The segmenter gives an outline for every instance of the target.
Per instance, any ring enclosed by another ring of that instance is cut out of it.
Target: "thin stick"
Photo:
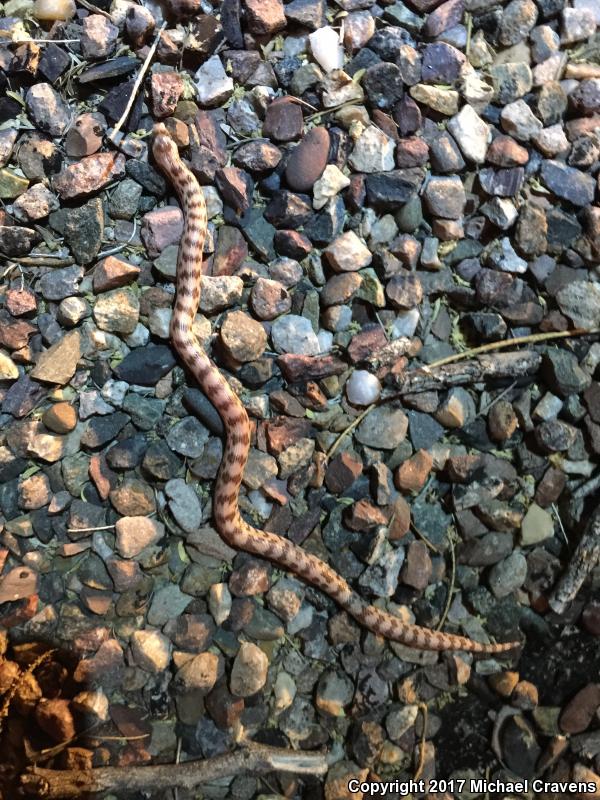
[[[137,76],[124,112],[114,127],[108,138],[113,144],[116,144],[115,138],[120,129],[127,119],[129,115],[142,82],[159,43],[162,32],[165,30],[167,22],[163,22],[156,35],[153,43],[149,50],[145,60]]]
[[[58,770],[31,768],[21,775],[21,790],[25,795],[54,800],[61,798],[80,798],[90,792],[109,792],[120,797],[126,791],[164,791],[177,787],[190,790],[196,789],[206,783],[245,772],[264,773],[275,771],[288,772],[298,775],[324,775],[329,768],[326,754],[270,747],[249,742],[235,752],[198,761],[147,766],[105,767],[82,770]]]
[[[456,559],[455,555],[454,542],[451,534],[447,530],[446,534],[450,545],[451,563],[451,573],[446,602],[441,618],[436,626],[436,630],[441,630],[445,623],[451,606],[453,593],[455,584],[456,570]]]
[[[79,4],[88,10],[101,15],[112,21],[110,14],[96,6],[87,0],[76,0]]]
[[[458,353],[446,357],[427,365],[424,369],[429,370],[483,353],[511,347],[522,344],[527,344],[555,339],[570,338],[578,336],[598,334],[600,332],[600,328],[586,329],[577,328],[573,330],[535,334],[508,339],[490,343]]]
[[[411,520],[410,525],[411,530],[416,534],[431,551],[439,555],[440,555],[440,550],[430,541],[428,537],[417,528],[415,524]],[[391,521],[390,524],[391,527]]]
[[[115,525],[109,525],[105,526],[84,528],[70,528],[65,531],[68,533],[74,533],[91,532],[107,530],[111,530],[115,528]]]
[[[359,105],[364,101],[354,99],[317,112],[313,114],[306,117],[304,121],[309,122],[323,115],[327,114],[332,113],[343,108]]]
[[[362,420],[377,404],[374,403],[369,406],[357,417],[351,423],[339,436],[326,454],[326,460],[330,459],[332,455],[336,452],[345,436],[353,430]]]
[[[134,216],[133,223],[133,229],[131,235],[127,241],[115,247],[105,251],[100,252],[96,257],[97,259],[104,258],[108,256],[113,255],[121,251],[130,245],[134,238],[136,233],[137,228],[136,223],[136,219]]]
[[[26,266],[54,266],[58,267],[69,266],[75,263],[74,257],[62,257],[47,255],[49,256],[31,257],[19,257],[19,264]]]
[[[77,43],[81,40],[77,39],[30,39],[26,40],[12,41],[8,44],[15,45],[20,45],[32,43],[39,44],[47,44],[51,43],[56,44],[66,44]]]
[[[600,507],[598,507],[592,515],[584,531],[567,569],[555,587],[549,600],[550,607],[558,614],[562,614],[570,603],[574,600],[587,576],[591,573],[600,559]]]

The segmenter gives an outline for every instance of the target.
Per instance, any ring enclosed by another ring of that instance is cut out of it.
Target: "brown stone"
[[[364,531],[368,531],[379,525],[386,525],[388,521],[388,517],[384,511],[376,507],[368,500],[363,498],[352,505],[344,517],[345,523],[351,530]]]
[[[93,288],[96,293],[100,293],[125,286],[131,283],[136,279],[140,272],[140,268],[118,258],[113,256],[109,256],[96,264],[93,275]]]
[[[400,465],[395,476],[395,482],[398,489],[408,492],[418,492],[425,484],[431,471],[433,464],[433,460],[431,455],[428,451],[421,449],[411,457]]]
[[[296,140],[301,136],[303,125],[303,115],[300,105],[291,101],[287,98],[282,98],[273,101],[267,109],[263,126],[263,134],[267,137],[279,142],[287,142]]]
[[[291,296],[285,287],[278,281],[267,279],[268,278],[259,277],[251,291],[250,300],[253,310],[259,319],[266,320],[271,320],[289,311],[292,303]]]
[[[403,271],[403,273],[393,276],[388,283],[386,287],[386,293],[394,307],[403,310],[408,310],[417,306],[421,302],[423,295],[423,289],[419,278],[416,274]]]
[[[464,4],[463,0],[446,0],[429,15],[422,30],[423,35],[429,38],[435,38],[448,29],[460,23],[464,12]]]
[[[267,344],[267,335],[265,329],[260,323],[241,311],[237,311],[228,313],[221,327],[220,335],[223,346],[228,356],[236,362],[241,363],[255,360],[261,357]]]
[[[17,317],[35,312],[37,308],[37,303],[35,294],[31,289],[24,288],[22,289],[8,289],[6,296],[6,307],[10,314]]]
[[[277,358],[277,363],[281,370],[286,380],[290,382],[295,382],[299,380],[317,380],[334,375],[341,375],[346,369],[348,365],[340,359],[330,355],[318,356],[310,356],[290,354],[283,354]]]
[[[356,479],[362,472],[363,465],[360,459],[350,453],[346,452],[334,457],[330,462],[327,468],[325,476],[325,483],[328,489],[334,494],[339,495],[349,488]]]
[[[505,441],[513,435],[518,425],[518,419],[511,403],[505,399],[501,399],[492,406],[488,414],[488,427],[490,436],[494,441],[501,442]]]
[[[0,309],[0,345],[10,350],[18,350],[27,346],[30,336],[36,332],[36,327],[24,320],[20,320],[16,319],[4,311]]]
[[[326,308],[330,306],[341,305],[348,303],[356,292],[360,289],[363,279],[359,274],[350,272],[335,275],[328,280],[320,295],[321,305]]]
[[[522,680],[517,683],[511,695],[511,704],[523,710],[533,710],[538,704],[538,691],[536,686],[528,681]]]
[[[560,727],[563,732],[571,734],[581,733],[587,729],[593,720],[600,705],[600,684],[596,683],[590,683],[578,692],[564,708],[560,717],[559,722]]]
[[[248,29],[253,33],[261,35],[266,34],[272,34],[280,30],[286,26],[286,20],[283,3],[279,0],[244,0],[244,4],[246,9],[246,18]]]
[[[519,681],[519,673],[511,670],[491,675],[488,679],[491,687],[502,697],[509,698],[517,685]]]
[[[389,525],[389,530],[388,535],[390,540],[394,541],[402,538],[407,534],[410,529],[411,521],[411,510],[409,504],[402,496],[398,496],[394,502],[392,509],[392,516]]]
[[[222,225],[219,229],[217,244],[213,260],[212,274],[215,276],[228,275],[234,275],[242,265],[248,255],[248,246],[240,230],[232,226],[226,225]]]
[[[268,565],[264,562],[251,559],[243,564],[239,569],[233,571],[229,579],[229,587],[233,595],[240,597],[247,597],[265,593],[270,589],[270,570]]]
[[[154,512],[156,509],[154,492],[148,484],[140,480],[134,478],[124,480],[120,486],[110,492],[110,500],[115,509],[123,516],[146,516]]]
[[[63,200],[82,197],[99,191],[113,181],[124,176],[125,172],[125,156],[120,153],[95,153],[67,167],[53,179],[53,186]]]
[[[69,130],[65,139],[65,148],[68,155],[73,158],[80,158],[92,155],[100,149],[106,128],[106,120],[102,114],[98,113],[84,113],[77,117],[74,123]]]
[[[356,364],[364,361],[375,353],[387,344],[387,338],[385,332],[381,326],[377,325],[367,328],[354,335],[348,347],[347,351],[352,363]]]
[[[323,127],[312,128],[299,144],[292,152],[288,160],[285,175],[289,186],[296,191],[309,191],[317,180],[322,174],[327,164],[330,144],[330,137],[328,131]]]
[[[41,698],[38,703],[35,710],[35,719],[38,726],[56,742],[63,742],[73,739],[75,735],[75,726],[68,700],[59,698],[53,699]]]
[[[174,71],[152,73],[150,86],[151,92],[152,105],[155,115],[159,118],[163,118],[172,115],[183,92],[184,86],[183,79],[179,73]]]
[[[428,586],[432,572],[432,564],[427,547],[424,542],[420,541],[412,541],[408,548],[406,555],[406,559],[401,572],[401,579],[404,584],[420,591],[424,590]]]
[[[415,167],[424,165],[429,159],[429,148],[426,142],[422,139],[418,137],[412,137],[399,140],[396,149],[395,159],[397,167],[402,168]]]
[[[540,506],[545,508],[556,502],[560,496],[566,484],[566,475],[562,470],[551,466],[547,470],[537,486],[534,498],[535,502]]]
[[[488,149],[486,155],[486,161],[496,166],[506,168],[524,166],[529,161],[529,154],[526,148],[518,144],[515,140],[508,136],[500,135],[493,140]]]
[[[300,439],[310,437],[313,430],[309,420],[306,418],[297,418],[277,417],[269,421],[265,426],[268,450],[271,454],[277,456],[282,452]]]

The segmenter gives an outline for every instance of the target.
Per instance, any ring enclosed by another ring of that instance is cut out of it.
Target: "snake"
[[[367,602],[335,571],[323,561],[282,536],[253,527],[242,518],[239,506],[240,487],[251,444],[251,430],[248,415],[240,399],[226,379],[201,346],[192,329],[201,296],[203,251],[208,221],[204,195],[196,178],[180,157],[177,145],[163,122],[154,126],[152,148],[154,159],[175,190],[183,209],[184,225],[177,258],[175,299],[169,330],[172,345],[182,361],[222,419],[225,432],[223,453],[214,488],[212,511],[215,527],[222,540],[235,550],[241,550],[269,561],[291,573],[325,593],[361,625],[375,634],[415,649],[435,651],[460,650],[483,654],[496,654],[508,652],[519,646],[519,642],[482,643],[463,636],[430,629],[406,622],[398,617]]]

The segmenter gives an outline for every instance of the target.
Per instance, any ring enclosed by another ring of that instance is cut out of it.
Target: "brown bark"
[[[549,600],[550,607],[557,613],[561,614],[574,599],[579,591],[584,581],[600,560],[600,506],[593,513],[579,542],[566,571],[556,585]]]

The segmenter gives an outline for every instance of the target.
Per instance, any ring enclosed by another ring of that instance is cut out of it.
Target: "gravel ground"
[[[597,493],[600,483],[600,188],[600,0],[414,0],[409,4],[384,0],[169,0],[166,6],[122,0],[7,0],[0,22],[0,657],[0,740],[8,755],[0,771],[0,797],[14,798],[19,774],[34,752],[58,745],[44,765],[69,769],[166,763],[232,752],[240,733],[260,743],[331,754],[327,776],[239,775],[191,790],[102,793],[101,798],[361,798],[348,790],[348,780],[455,778],[595,782],[596,792],[547,787],[530,797],[600,797],[600,624]],[[252,446],[239,501],[251,524],[288,538],[328,562],[367,599],[409,621],[486,641],[519,638],[525,646],[512,660],[418,652],[363,631],[326,596],[266,562],[228,548],[211,526],[213,487],[222,452],[222,422],[174,355],[168,335],[183,217],[173,191],[152,160],[150,130],[161,120],[205,191],[209,221],[197,335],[243,400],[252,424]],[[485,797],[449,784],[427,797]],[[565,603],[556,584],[566,574]],[[471,350],[489,345],[485,359]]]

